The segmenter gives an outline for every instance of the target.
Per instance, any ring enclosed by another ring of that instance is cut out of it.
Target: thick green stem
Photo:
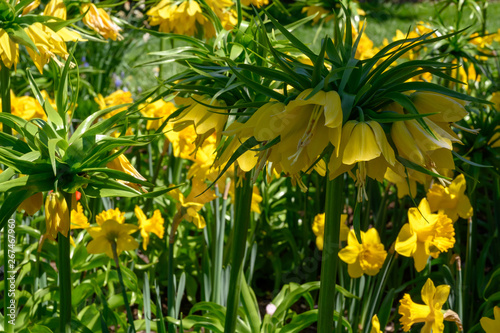
[[[227,309],[225,321],[225,328],[224,332],[229,333],[235,332],[237,316],[237,311],[239,304],[241,285],[241,277],[243,270],[243,263],[245,255],[247,243],[247,237],[251,211],[251,202],[253,190],[251,184],[251,173],[246,173],[244,178],[240,180],[241,184],[237,181],[235,185],[236,186],[235,195],[236,197],[235,210],[234,236],[231,257],[231,267],[228,298],[227,303]]]
[[[175,319],[175,310],[174,306],[175,302],[175,298],[174,281],[175,277],[174,270],[174,242],[170,243],[169,244],[168,250],[169,254],[168,267],[168,281],[167,298],[168,316]],[[175,333],[175,328],[173,323],[168,322],[168,333]]]
[[[319,295],[318,316],[318,332],[330,333],[334,328],[334,323],[333,318],[336,295],[336,283],[338,264],[339,259],[338,254],[340,247],[340,236],[341,216],[343,209],[343,195],[344,185],[343,175],[327,182],[325,211],[324,247],[322,256],[321,283]]]
[[[69,234],[65,235],[58,233],[58,248],[59,264],[58,268],[60,295],[60,332],[71,332],[71,311],[72,307],[71,294],[72,293],[71,272],[70,243]],[[72,194],[63,192],[63,194],[68,208],[68,213],[71,212]],[[71,225],[71,214],[69,213],[69,225]]]
[[[213,267],[213,282],[212,301],[218,304],[222,305],[221,294],[221,290],[223,258],[224,246],[225,224],[225,220],[227,203],[227,199],[228,191],[230,185],[230,181],[223,190],[224,190],[222,200],[223,198],[221,212],[216,215],[215,242],[214,264]],[[219,208],[219,200],[217,200],[216,205],[216,210],[220,209]]]
[[[125,306],[126,307],[127,317],[129,324],[127,331],[129,333],[135,333],[136,331],[134,323],[133,317],[128,300],[127,293],[126,295],[126,290],[121,270],[119,263],[116,247],[116,243],[112,242],[112,247],[113,255],[118,274],[119,280],[121,286],[122,294]]]

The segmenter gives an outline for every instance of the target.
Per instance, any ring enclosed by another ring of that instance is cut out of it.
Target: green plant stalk
[[[228,188],[231,183],[227,183],[223,193],[222,201],[222,205],[221,212],[215,216],[217,216],[216,223],[215,248],[213,270],[213,282],[212,301],[218,304],[222,305],[221,294],[221,275],[223,263],[222,264],[223,258],[225,227],[225,219],[227,203]],[[217,197],[216,202],[216,209],[218,210],[219,205],[218,203],[219,201]]]
[[[340,236],[341,216],[343,208],[343,197],[344,183],[343,174],[327,182],[326,194],[325,213],[324,247],[322,257],[321,278],[321,284],[319,294],[318,317],[318,332],[331,332],[334,328],[334,321],[332,320],[334,312],[334,307],[336,296],[336,283],[338,264],[339,259],[338,254],[340,247]]]
[[[229,287],[229,292],[227,302],[227,309],[224,330],[225,333],[231,333],[235,332],[237,316],[237,312],[239,304],[243,266],[247,243],[247,234],[250,221],[251,207],[251,202],[253,191],[251,184],[252,173],[246,173],[241,180],[240,187],[237,180],[235,192],[236,199],[235,206],[235,218],[232,250],[231,257],[231,267]]]
[[[112,242],[112,247],[113,255],[118,274],[120,285],[121,285],[122,293],[123,298],[126,309],[127,315],[127,319],[129,323],[128,327],[127,332],[131,333],[129,332],[135,333],[136,331],[132,314],[128,300],[121,270],[119,263],[116,247],[116,242]]]
[[[169,250],[168,273],[168,279],[167,300],[168,316],[176,319],[175,313],[175,294],[174,281],[175,277],[174,266],[174,248],[176,231],[178,227],[182,220],[183,212],[178,211],[176,215],[174,216],[169,237],[168,252]],[[173,323],[168,322],[168,333],[175,333],[175,328]]]
[[[60,233],[58,235],[58,249],[59,263],[58,272],[59,276],[60,298],[60,332],[71,332],[71,315],[72,303],[71,299],[72,293],[71,273],[70,240],[69,235],[64,235]],[[66,202],[68,209],[68,213],[72,210],[71,203],[72,205],[72,194],[70,193],[63,192],[64,199]],[[69,213],[69,223],[71,226],[71,214]]]
[[[2,103],[2,112],[7,113],[11,113],[10,86],[10,69],[2,65],[0,72],[0,92]],[[7,333],[13,332],[13,327],[8,322],[9,318],[6,314],[6,310],[10,303],[10,298],[7,291],[9,287],[8,286],[9,282],[5,277],[4,282],[4,328]],[[7,224],[3,229],[3,240],[4,262],[3,264],[6,272],[7,272],[8,262],[8,255],[7,257],[8,249],[8,243]],[[12,134],[12,129],[4,124],[3,127],[3,132],[7,134]]]

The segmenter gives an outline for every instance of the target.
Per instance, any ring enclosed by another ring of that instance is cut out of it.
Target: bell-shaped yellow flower
[[[371,228],[366,233],[361,230],[361,243],[357,240],[356,235],[354,230],[350,230],[347,241],[348,245],[339,252],[340,259],[348,264],[348,273],[351,278],[358,278],[365,274],[372,276],[376,275],[382,267],[385,261],[387,254],[382,243],[381,243],[379,235],[375,228]]]
[[[492,319],[487,317],[482,317],[480,320],[481,327],[483,328],[486,333],[496,333],[500,332],[500,307],[495,305],[494,310],[494,318],[496,319]]]
[[[424,197],[417,208],[410,208],[408,212],[409,223],[403,225],[398,235],[395,245],[395,250],[400,254],[407,257],[413,257],[415,262],[415,269],[419,272],[424,269],[429,257],[437,258],[441,252],[445,252],[454,246],[455,241],[454,237],[455,233],[452,220],[441,212],[432,215],[428,201]]]
[[[41,1],[42,0],[35,0],[30,3],[23,8],[22,15],[26,15],[30,13],[30,12],[34,10],[40,5]]]
[[[159,118],[157,119],[152,119],[147,121],[146,129],[150,130],[151,129],[157,130],[163,123],[176,109],[175,105],[171,102],[165,102],[162,98],[152,103],[149,101],[145,104],[140,105],[139,109],[143,115],[149,118]],[[172,128],[165,127],[166,131],[167,130]]]
[[[435,184],[427,191],[427,198],[432,212],[443,211],[453,222],[457,221],[459,216],[462,218],[467,219],[473,215],[473,209],[468,198],[465,194],[466,186],[465,175],[461,174],[456,177],[448,187],[445,187],[439,184]]]
[[[97,8],[94,4],[90,3],[84,3],[81,8],[81,13],[86,15],[82,18],[82,22],[90,28],[98,33],[102,36],[107,39],[118,40],[122,40],[123,38],[120,34],[121,28],[115,23],[112,20],[105,10],[102,8]]]
[[[117,90],[108,96],[104,97],[100,94],[94,99],[99,106],[100,110],[102,110],[114,106],[125,104],[133,103],[132,96],[130,92],[126,92],[122,90]],[[119,108],[110,112],[106,113],[103,118],[107,119],[120,112],[127,109],[125,105],[123,108]]]
[[[127,158],[121,153],[119,156],[107,164],[107,168],[116,170],[121,171],[130,175],[134,177],[139,180],[145,181],[146,179],[135,169]],[[137,184],[124,181],[119,181],[126,185],[136,189],[137,190],[142,190],[141,186]]]
[[[139,244],[130,234],[135,232],[138,228],[133,225],[119,222],[113,219],[110,219],[103,222],[101,226],[89,228],[87,230],[92,237],[94,239],[87,244],[87,252],[90,254],[94,254],[105,253],[109,258],[114,258],[112,248],[114,244],[116,247],[117,257],[124,251],[129,251],[138,248]]]
[[[436,113],[426,117],[436,123],[450,123],[459,121],[465,117],[468,113],[465,107],[468,103],[468,102],[441,94],[433,92],[417,91],[409,95],[420,114]]]
[[[408,332],[415,323],[425,323],[421,331],[421,332],[430,333],[442,333],[444,330],[444,314],[441,309],[446,302],[450,292],[450,285],[441,285],[436,288],[432,280],[428,279],[421,291],[421,297],[424,304],[418,304],[413,302],[409,294],[405,294],[401,300],[398,312],[401,315],[400,322],[403,326],[403,331]]]
[[[382,331],[380,329],[380,323],[377,315],[376,314],[372,317],[371,324],[372,322],[372,326],[370,332],[371,333],[382,333]]]
[[[125,213],[120,211],[118,207],[114,209],[110,209],[106,211],[101,212],[100,214],[96,215],[96,222],[98,225],[102,225],[105,221],[112,219],[121,224],[125,223]]]
[[[44,10],[44,15],[46,16],[50,16],[58,18],[62,20],[66,20],[67,18],[67,12],[66,7],[63,0],[51,0],[46,6]]]
[[[46,230],[45,237],[51,240],[55,241],[57,237],[59,231],[63,236],[67,237],[70,229],[70,215],[68,210],[68,206],[64,197],[62,193],[56,192],[52,192],[47,195],[45,206]]]
[[[27,50],[35,65],[40,72],[43,73],[43,66],[48,63],[51,58],[57,62],[58,62],[56,55],[66,59],[68,55],[64,41],[59,35],[48,27],[38,22],[36,22],[24,29],[27,34],[37,47],[38,52],[28,47]]]
[[[150,237],[149,233],[155,233],[161,240],[164,235],[164,220],[161,215],[160,210],[156,209],[154,212],[152,217],[149,220],[139,206],[135,206],[135,211],[134,209],[135,214],[138,219],[140,232],[143,239],[143,249],[146,250],[149,243]]]
[[[1,65],[9,68],[16,67],[18,61],[19,55],[19,51],[18,44],[11,40],[8,34],[4,29],[0,29],[0,57],[3,64]]]
[[[342,129],[342,133],[339,156],[332,155],[329,162],[328,167],[330,174],[330,180],[343,173],[352,169],[357,163],[358,167],[356,174],[356,186],[358,186],[358,201],[362,201],[363,198],[368,199],[365,188],[366,176],[382,182],[385,174],[388,167],[395,165],[396,161],[394,152],[389,144],[385,133],[380,124],[375,121],[359,121],[351,120],[346,123]]]
[[[325,216],[325,212],[320,214],[316,215],[313,221],[312,228],[313,232],[316,237],[316,244],[319,250],[323,252],[324,238]],[[346,241],[349,233],[349,228],[346,223],[347,223],[347,214],[341,214],[341,224],[340,237],[340,241]]]
[[[17,211],[20,212],[23,210],[29,215],[32,216],[41,209],[41,208],[43,204],[43,192],[39,192],[35,194],[26,199],[18,206]]]

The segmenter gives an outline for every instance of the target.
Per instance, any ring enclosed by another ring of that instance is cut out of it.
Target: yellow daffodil
[[[382,333],[382,331],[380,329],[380,323],[377,315],[376,314],[372,317],[371,324],[372,322],[372,326],[370,332],[371,333]]]
[[[18,44],[11,39],[8,34],[4,29],[0,29],[0,57],[2,62],[2,66],[9,68],[16,67],[18,61],[19,55],[19,51]]]
[[[35,22],[24,29],[26,33],[37,47],[38,52],[28,47],[27,50],[35,65],[40,72],[43,73],[43,66],[48,63],[50,59],[52,59],[60,64],[56,56],[59,56],[65,59],[69,56],[63,39],[55,32],[48,27],[38,22]]]
[[[161,240],[164,235],[164,220],[161,215],[160,210],[156,209],[154,212],[152,217],[149,220],[139,206],[135,206],[135,211],[134,209],[135,214],[138,219],[140,232],[143,239],[143,249],[146,250],[149,243],[150,235],[148,234],[152,233],[156,234]]]
[[[473,209],[468,198],[465,194],[466,186],[465,175],[461,174],[456,177],[448,187],[445,187],[439,184],[435,184],[427,191],[427,198],[432,212],[443,211],[453,222],[457,221],[459,216],[462,218],[467,219],[473,215]]]
[[[248,6],[252,5],[258,8],[262,8],[261,7],[269,4],[269,0],[242,0],[241,3],[246,6]]]
[[[388,167],[395,165],[396,161],[394,152],[387,140],[386,135],[380,124],[375,121],[360,122],[353,120],[346,123],[342,129],[342,135],[339,155],[332,155],[328,167],[330,174],[330,180],[351,169],[357,164],[356,176],[358,189],[358,201],[362,201],[363,197],[368,200],[365,187],[366,178],[367,176],[382,182],[385,174]]]
[[[185,220],[194,224],[197,228],[202,229],[207,225],[203,216],[198,213],[204,206],[205,202],[200,201],[203,200],[203,196],[197,197],[195,195],[190,193],[189,197],[185,197],[179,189],[175,189],[171,191],[170,190],[169,195],[177,202],[176,207],[177,210],[176,219],[181,220]]]
[[[92,227],[87,229],[93,240],[88,243],[87,250],[89,254],[94,254],[105,253],[109,258],[114,258],[112,248],[114,244],[116,247],[117,257],[124,251],[129,251],[138,248],[139,244],[130,234],[135,232],[138,228],[133,225],[119,222],[113,219],[110,219],[103,222],[101,226],[97,227]]]
[[[35,194],[26,199],[18,206],[17,211],[20,212],[24,210],[26,214],[32,216],[41,209],[41,208],[43,204],[43,192],[39,192]]]
[[[500,332],[500,307],[495,305],[494,310],[494,318],[496,319],[492,319],[487,317],[482,317],[480,320],[481,327],[483,328],[486,333],[496,333]]]
[[[455,233],[452,220],[441,212],[432,215],[428,201],[424,197],[417,208],[410,208],[408,212],[409,223],[405,224],[399,232],[395,245],[395,250],[400,254],[407,257],[413,257],[415,262],[415,269],[419,272],[424,269],[429,257],[437,258],[441,252],[445,252],[454,246],[455,241],[454,237]]]
[[[446,302],[450,292],[450,285],[441,285],[436,288],[432,280],[428,279],[421,291],[421,297],[424,304],[418,304],[413,302],[409,294],[405,294],[401,300],[398,312],[401,316],[400,321],[403,326],[403,331],[408,332],[415,323],[424,323],[424,325],[420,332],[427,333],[442,333],[444,330],[444,314],[441,309]]]
[[[96,215],[96,222],[98,225],[102,225],[105,221],[110,220],[114,220],[122,225],[125,221],[125,216],[124,218],[125,213],[122,212],[117,208],[113,209],[110,209],[106,211],[101,212],[100,214]]]
[[[63,236],[67,237],[70,229],[70,215],[68,210],[68,206],[64,197],[62,193],[56,192],[52,192],[47,195],[45,206],[46,228],[45,238],[55,241],[57,237],[59,231]]]
[[[350,230],[347,241],[348,245],[339,252],[340,259],[348,264],[348,273],[351,278],[358,278],[365,274],[372,276],[376,275],[379,272],[383,265],[387,255],[383,245],[380,240],[379,234],[375,228],[371,228],[366,233],[361,230],[361,243],[357,240],[356,235],[354,230]]]
[[[71,220],[71,224],[70,228],[73,229],[85,229],[91,226],[90,225],[88,221],[88,220],[83,211],[83,207],[79,201],[76,205],[76,207],[72,203]]]
[[[162,98],[152,103],[148,101],[146,104],[142,104],[139,108],[141,112],[145,117],[152,118],[159,118],[157,119],[152,119],[147,121],[146,129],[150,130],[151,129],[158,129],[163,123],[176,109],[175,105],[170,102],[165,102]],[[170,128],[164,128],[167,130]]]
[[[319,250],[323,252],[324,238],[325,212],[320,214],[316,215],[313,221],[312,228],[313,232],[316,236],[316,244]],[[349,233],[349,229],[347,225],[347,214],[341,214],[341,220],[340,241],[346,241]]]
[[[91,3],[84,3],[81,7],[81,13],[86,15],[82,18],[82,22],[90,28],[98,33],[102,36],[107,39],[118,40],[122,40],[123,38],[120,34],[121,28],[115,23],[112,20],[105,10],[97,7]]]
[[[94,99],[99,106],[100,110],[102,110],[110,107],[119,105],[132,103],[133,101],[132,97],[130,92],[126,92],[122,90],[117,90],[108,96],[104,97],[100,94]],[[103,118],[107,119],[120,112],[127,109],[127,106],[122,107],[105,114]]]

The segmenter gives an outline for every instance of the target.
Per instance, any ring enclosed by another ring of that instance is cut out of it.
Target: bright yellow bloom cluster
[[[15,115],[26,120],[37,119],[42,119],[46,121],[47,117],[43,108],[34,97],[28,96],[16,96],[12,90],[11,93],[11,114]],[[41,92],[45,99],[49,98],[46,92],[45,90]],[[49,97],[50,104],[53,104],[53,102]],[[0,104],[1,106],[1,99]]]
[[[165,102],[162,98],[154,102],[149,101],[146,103],[139,106],[141,112],[145,117],[152,118],[159,118],[157,119],[151,119],[147,121],[146,129],[150,130],[151,129],[157,130],[165,121],[176,109],[175,105],[171,102]],[[167,125],[164,130],[166,131],[173,129]]]
[[[313,232],[316,236],[316,244],[319,250],[323,252],[324,239],[325,217],[325,212],[320,214],[316,215],[313,221],[312,228]],[[341,214],[341,222],[340,237],[340,241],[346,241],[349,233],[349,228],[346,223],[347,223],[347,214]]]
[[[56,192],[50,192],[47,196],[45,204],[46,231],[43,238],[47,238],[55,242],[59,231],[63,236],[67,237],[70,229],[70,216],[67,203],[62,193]],[[42,239],[40,243],[43,243]]]
[[[148,234],[152,233],[156,234],[161,240],[164,235],[164,220],[161,215],[160,210],[156,209],[154,212],[152,217],[149,220],[139,206],[135,206],[135,210],[134,211],[137,218],[138,218],[140,231],[143,238],[143,249],[146,250],[149,243],[150,235]]]
[[[202,32],[208,38],[215,35],[215,30],[213,24],[204,14],[203,8],[198,1],[194,0],[172,1],[174,0],[162,0],[147,12],[149,16],[149,23],[153,26],[159,25],[159,31],[168,33],[171,32],[184,35],[194,36]],[[229,0],[207,0],[206,3],[212,9],[219,19],[224,29],[229,30],[236,24],[236,16],[233,10],[229,8],[233,6],[233,2]],[[201,26],[202,31],[198,30]]]
[[[107,39],[118,40],[122,40],[123,38],[120,34],[121,28],[115,23],[112,20],[105,10],[97,7],[91,3],[84,3],[81,8],[81,13],[86,15],[82,18],[82,22],[90,28],[98,33],[102,36]]]
[[[481,318],[480,322],[481,326],[485,331],[487,333],[496,333],[500,332],[500,307],[495,305],[494,310],[494,315],[495,319],[494,320],[490,318],[485,317]]]
[[[432,214],[429,204],[424,197],[417,208],[410,208],[408,212],[409,223],[403,225],[398,235],[395,245],[395,250],[400,254],[407,257],[413,257],[415,262],[415,269],[419,272],[424,269],[429,257],[437,258],[441,252],[446,252],[455,245],[455,232],[452,220],[440,211],[438,214]]]
[[[421,291],[421,297],[424,304],[418,304],[413,302],[409,294],[405,294],[401,300],[398,312],[401,316],[400,321],[403,326],[403,331],[408,332],[415,323],[425,323],[421,331],[422,333],[442,333],[444,330],[444,314],[441,309],[447,300],[450,292],[450,286],[446,285],[441,285],[436,288],[432,280],[428,279]]]
[[[168,193],[177,203],[176,206],[177,213],[176,218],[180,220],[185,220],[194,224],[197,228],[202,229],[207,225],[203,216],[198,213],[203,207],[205,203],[202,196],[196,198],[194,194],[187,195],[189,196],[185,198],[181,191],[177,189],[175,189]]]
[[[347,241],[348,245],[339,252],[340,259],[348,264],[348,273],[351,278],[358,278],[365,274],[372,276],[376,275],[382,267],[385,261],[387,254],[382,243],[381,243],[379,235],[375,228],[371,228],[366,232],[361,231],[361,244],[358,240],[354,230],[350,230]]]
[[[124,251],[129,251],[138,248],[138,243],[130,234],[135,232],[138,228],[135,226],[130,224],[122,223],[113,219],[109,219],[102,222],[101,226],[88,228],[87,230],[93,239],[87,245],[87,250],[89,254],[94,254],[105,253],[108,257],[113,258],[113,246],[116,246],[117,257]]]
[[[133,102],[132,96],[130,92],[121,90],[117,90],[108,96],[104,97],[100,94],[95,98],[95,102],[99,105],[100,111],[107,108],[124,104],[128,104]],[[107,113],[102,117],[106,119],[126,109],[126,105],[125,107],[117,109]]]
[[[459,216],[462,218],[467,219],[473,215],[473,209],[468,198],[465,194],[466,186],[465,176],[462,174],[455,178],[449,186],[445,187],[439,184],[435,184],[427,191],[427,199],[429,203],[430,209],[432,212],[441,211],[449,217],[453,222],[457,221]]]

